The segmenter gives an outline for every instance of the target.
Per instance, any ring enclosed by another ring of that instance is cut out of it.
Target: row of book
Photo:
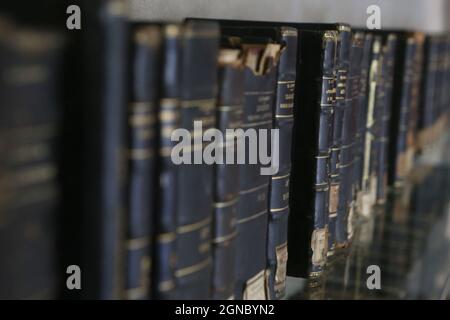
[[[448,128],[450,61],[450,39],[448,35],[426,35],[420,32],[352,30],[347,24],[313,24],[189,19],[182,24],[131,22],[126,13],[126,2],[119,0],[82,1],[83,29],[68,31],[57,15],[39,22],[21,18],[24,12],[11,9],[9,16],[0,18],[0,242],[0,298],[189,299],[279,299],[285,295],[286,275],[309,278],[312,285],[318,284],[330,257],[345,250],[351,243],[357,218],[370,216],[373,206],[385,202],[389,186],[400,187],[413,166],[415,155],[437,141]],[[261,174],[268,164],[251,161],[257,152],[246,145],[245,158],[232,164],[196,162],[196,158],[209,144],[202,139],[203,131],[210,129],[244,129],[243,136],[227,135],[215,148],[215,152],[236,159],[237,145],[249,138],[244,130],[258,129],[258,144],[279,151],[279,166],[273,175]],[[178,145],[172,134],[181,127],[193,137],[180,154],[194,163],[174,163],[173,154]],[[75,265],[81,269],[81,289],[71,286],[67,267]],[[264,134],[278,128],[279,140]]]

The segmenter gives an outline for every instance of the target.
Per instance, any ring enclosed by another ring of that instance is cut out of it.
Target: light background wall
[[[366,8],[373,3],[381,7],[381,20],[382,28],[398,28],[436,32],[444,30],[450,30],[450,0],[131,0],[131,15],[136,20],[163,20],[178,21],[188,17],[216,18],[302,22],[347,22],[354,26],[365,26],[367,17]]]

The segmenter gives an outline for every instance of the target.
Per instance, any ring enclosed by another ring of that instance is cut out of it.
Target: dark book
[[[377,112],[376,126],[378,127],[377,136],[378,151],[377,154],[378,160],[377,171],[376,202],[379,204],[385,204],[387,197],[387,190],[388,158],[390,131],[390,122],[393,99],[393,89],[395,64],[396,62],[395,57],[397,41],[397,35],[390,33],[385,36],[386,38],[382,50],[382,61],[380,75],[380,82],[378,93],[376,98]]]
[[[236,260],[235,265],[235,291],[234,298],[249,300],[267,298],[266,278],[267,274],[267,237],[269,202],[269,186],[271,175],[264,174],[264,170],[271,169],[264,166],[256,158],[256,150],[248,143],[258,143],[260,149],[265,142],[267,148],[271,137],[271,130],[273,126],[273,108],[275,101],[278,64],[281,46],[277,40],[277,28],[244,28],[222,24],[222,33],[225,42],[228,42],[231,47],[242,48],[244,52],[244,97],[242,127],[242,134],[238,139],[238,152],[246,152],[243,156],[237,156],[239,167],[239,194],[237,218]]]
[[[77,133],[82,136],[80,150],[82,159],[80,164],[83,182],[79,189],[70,191],[82,196],[65,205],[78,207],[77,202],[81,201],[82,211],[82,233],[81,238],[83,283],[82,297],[93,299],[116,299],[122,296],[124,285],[123,281],[124,251],[124,230],[126,154],[126,139],[125,130],[128,93],[127,89],[129,40],[128,35],[127,2],[119,0],[83,1],[83,25],[81,38],[72,63],[76,64],[78,59],[83,60],[80,80],[84,84],[79,89],[78,95],[73,94],[73,98],[82,104],[71,103],[71,110],[82,107],[81,122],[77,124],[83,132]],[[73,130],[72,135],[76,134]]]
[[[300,72],[297,73],[296,86],[297,87],[295,101],[303,104],[303,107],[295,108],[294,113],[294,128],[292,154],[292,174],[290,192],[290,202],[291,212],[289,224],[289,257],[287,271],[289,275],[305,277],[310,276],[314,283],[321,275],[326,262],[328,249],[328,228],[329,172],[328,167],[331,143],[331,122],[335,96],[334,86],[335,76],[335,62],[336,46],[338,42],[338,34],[337,30],[312,31],[299,29],[299,54],[301,58]]]
[[[372,52],[373,35],[370,33],[365,33],[364,38],[364,43],[360,71],[360,87],[358,101],[357,123],[355,163],[355,170],[354,168],[356,184],[356,207],[359,214],[362,208],[362,181],[364,162],[365,136],[368,109],[369,77],[369,71],[371,62]]]
[[[359,32],[355,32],[352,36],[349,57],[349,70],[346,79],[346,87],[342,120],[342,131],[341,138],[342,144],[340,148],[340,160],[339,167],[341,178],[341,183],[339,193],[339,202],[337,210],[336,229],[335,233],[336,237],[336,249],[345,248],[348,244],[352,236],[355,191],[354,188],[354,166],[356,131],[356,125],[358,101],[360,81],[360,68],[363,50],[363,33]]]
[[[133,27],[130,37],[131,46],[130,61],[131,65],[130,88],[130,102],[128,108],[127,128],[128,134],[128,157],[127,161],[128,173],[126,195],[126,251],[125,274],[125,299],[144,299],[149,297],[152,258],[151,249],[154,210],[156,150],[157,138],[156,132],[157,116],[156,104],[158,90],[157,86],[159,73],[159,53],[161,41],[160,27],[147,25]]]
[[[180,84],[181,66],[181,25],[170,24],[163,27],[163,31],[160,79],[160,97],[158,115],[159,124],[157,169],[159,177],[157,184],[157,194],[154,229],[154,262],[152,270],[152,297],[158,299],[173,299],[175,295],[176,239],[177,213],[177,167],[171,159],[171,151],[177,142],[171,140],[171,134],[179,125],[179,105],[181,90]]]
[[[54,299],[58,297],[58,224],[61,205],[61,177],[62,97],[60,93],[62,88],[62,63],[64,40],[62,36],[46,29],[36,29],[14,24],[1,18],[0,25],[0,148],[1,155],[0,166],[0,257],[0,299]]]
[[[298,55],[297,56],[298,39],[297,30],[289,27],[281,27],[281,42],[283,46],[278,67],[278,75],[276,97],[274,111],[274,128],[279,130],[279,139],[274,142],[279,154],[278,168],[278,172],[272,176],[270,185],[269,206],[270,209],[267,240],[268,278],[268,299],[280,299],[285,295],[286,285],[286,271],[288,255],[287,230],[288,226],[289,204],[289,185],[291,165],[291,153],[293,120],[296,75]]]
[[[237,230],[236,225],[239,195],[239,165],[235,163],[215,163],[214,186],[214,207],[212,252],[213,258],[212,299],[230,299],[234,298],[236,243]],[[224,136],[223,141],[219,141],[219,150],[223,159],[235,158],[237,143],[234,133],[227,133],[227,129],[233,130],[240,128],[242,124],[244,94],[244,69],[242,51],[238,49],[223,48],[219,52],[218,60],[219,66],[219,89],[217,105],[217,128]]]
[[[187,148],[183,148],[182,152],[178,154],[182,159],[189,158],[189,163],[180,163],[177,168],[177,212],[176,269],[175,273],[176,281],[176,299],[205,299],[210,297],[211,281],[211,252],[210,247],[212,232],[213,194],[212,190],[214,167],[202,162],[203,142],[202,132],[214,127],[216,122],[217,66],[217,58],[219,46],[219,27],[216,23],[201,21],[187,21],[183,28],[182,38],[180,116],[179,127],[190,132],[191,140]],[[171,153],[176,153],[175,146]],[[199,127],[194,122],[199,122]]]
[[[374,35],[374,38],[372,48],[372,57],[370,65],[369,74],[368,100],[366,126],[364,140],[365,138],[364,147],[363,170],[362,179],[361,214],[366,217],[370,216],[375,201],[376,191],[376,174],[375,167],[376,163],[375,136],[375,128],[374,124],[375,120],[375,105],[377,90],[377,86],[379,82],[380,74],[380,57],[382,46],[382,35]]]

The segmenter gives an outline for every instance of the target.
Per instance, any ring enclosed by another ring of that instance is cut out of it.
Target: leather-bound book
[[[269,219],[267,241],[268,279],[268,299],[280,299],[285,295],[286,285],[286,271],[288,255],[288,247],[287,236],[289,208],[289,186],[291,166],[291,153],[294,104],[296,75],[298,55],[297,53],[298,41],[298,36],[296,28],[286,27],[280,27],[281,36],[280,40],[283,46],[279,61],[277,82],[276,97],[274,108],[274,128],[279,130],[279,139],[275,143],[279,152],[279,167],[278,172],[271,177],[269,201]]]
[[[161,65],[160,76],[160,87],[158,117],[159,127],[158,144],[156,206],[154,225],[154,236],[153,245],[154,261],[152,271],[152,297],[158,299],[174,299],[176,286],[175,279],[177,211],[177,167],[171,159],[171,151],[177,142],[171,140],[172,131],[179,127],[180,97],[181,47],[182,25],[169,24],[162,27]]]
[[[376,154],[375,148],[374,115],[378,81],[379,77],[380,59],[380,55],[382,44],[382,37],[379,35],[374,35],[374,38],[372,48],[372,57],[369,70],[369,80],[368,97],[367,116],[365,134],[363,172],[362,179],[361,214],[366,217],[370,215],[372,211],[372,207],[375,202],[375,188],[376,184],[375,169],[375,158],[374,154]]]
[[[364,162],[365,136],[368,107],[369,85],[369,71],[371,62],[372,52],[373,34],[369,33],[365,33],[364,38],[363,54],[361,62],[360,75],[360,86],[358,102],[356,144],[355,163],[355,167],[354,171],[356,176],[356,207],[359,214],[362,209],[362,181]]]
[[[242,126],[244,136],[238,137],[238,145],[243,142],[245,157],[244,162],[238,160],[239,166],[239,194],[237,218],[237,230],[235,272],[235,283],[234,298],[249,300],[267,298],[267,239],[269,203],[269,186],[271,178],[271,172],[263,172],[271,165],[264,165],[258,161],[250,161],[255,155],[255,151],[249,143],[252,131],[256,134],[256,138],[252,142],[257,142],[260,148],[265,143],[266,150],[270,150],[271,132],[273,125],[273,109],[276,94],[278,65],[281,46],[277,41],[277,29],[261,27],[244,27],[222,23],[222,33],[224,40],[229,42],[231,47],[242,48],[244,55],[244,96]]]
[[[182,39],[180,113],[179,128],[189,131],[191,138],[188,148],[184,148],[178,155],[191,159],[177,166],[177,213],[176,268],[175,272],[176,282],[175,299],[205,299],[210,297],[211,281],[211,245],[213,209],[213,179],[214,167],[205,163],[202,159],[204,143],[202,133],[216,124],[217,65],[217,58],[219,46],[219,28],[216,23],[201,21],[188,21],[183,25]],[[175,147],[172,151],[172,161],[174,152]]]
[[[237,163],[227,163],[223,162],[215,164],[214,183],[214,206],[212,252],[213,260],[212,287],[212,299],[231,299],[234,297],[236,244],[237,231],[236,224],[239,195],[239,167]],[[219,88],[217,105],[217,127],[223,135],[224,140],[220,142],[219,149],[224,160],[231,156],[235,159],[237,142],[233,133],[227,134],[227,129],[236,129],[241,128],[242,124],[244,94],[244,77],[243,52],[239,49],[222,48],[219,52],[218,60],[219,66],[218,84]]]
[[[60,93],[62,89],[62,62],[64,43],[62,35],[48,30],[38,30],[8,21],[2,17],[0,23],[0,195],[0,299],[56,299],[58,295],[58,225],[61,208],[61,170],[62,102]]]
[[[130,37],[131,46],[130,61],[131,66],[130,87],[130,100],[128,108],[127,128],[128,136],[128,157],[127,161],[128,173],[126,195],[126,231],[125,292],[125,299],[144,299],[149,297],[152,259],[151,248],[155,196],[155,174],[157,137],[156,132],[157,116],[156,107],[158,89],[157,85],[159,73],[159,53],[161,41],[160,27],[148,25],[138,25],[132,29]]]
[[[378,160],[377,173],[376,202],[379,204],[384,204],[387,198],[388,170],[388,157],[390,133],[390,123],[393,100],[393,94],[394,74],[396,59],[396,48],[398,40],[396,34],[392,33],[388,33],[386,36],[385,43],[382,50],[383,57],[380,76],[382,81],[380,88],[382,87],[377,97],[379,107],[378,120],[378,124],[379,129],[377,138],[378,142],[378,150],[377,154]]]
[[[337,215],[335,236],[336,234],[336,248],[345,248],[352,236],[353,217],[354,207],[354,197],[355,193],[354,186],[354,157],[355,149],[357,109],[360,81],[360,67],[363,50],[363,34],[360,32],[356,32],[352,35],[351,42],[349,71],[346,80],[345,104],[343,112],[342,125],[342,133],[341,138],[342,144],[340,150],[340,161],[339,168],[341,176],[341,183],[339,193],[339,201]]]
[[[83,3],[85,15],[83,25],[82,47],[79,54],[83,61],[83,114],[84,135],[82,143],[83,165],[83,210],[84,224],[82,241],[83,253],[83,262],[81,266],[84,287],[81,293],[83,298],[98,299],[117,299],[123,295],[124,236],[125,182],[125,157],[126,153],[125,142],[126,137],[125,132],[127,101],[128,58],[129,48],[127,6],[126,1],[116,0],[104,0]]]

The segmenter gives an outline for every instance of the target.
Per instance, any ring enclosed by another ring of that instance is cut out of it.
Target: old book
[[[0,18],[0,25],[0,168],[0,299],[54,299],[58,297],[58,284],[59,236],[58,223],[60,219],[61,199],[61,174],[62,102],[60,93],[62,80],[62,62],[64,43],[62,35],[46,29],[37,30]]]
[[[179,164],[177,168],[177,214],[176,267],[175,274],[177,287],[175,297],[179,299],[205,299],[210,297],[211,279],[211,231],[213,200],[213,166],[209,165],[202,161],[203,145],[207,143],[203,141],[202,132],[214,127],[216,122],[217,66],[217,57],[219,46],[219,28],[216,23],[201,21],[188,21],[183,25],[182,40],[180,110],[179,127],[190,132],[191,140],[187,148],[181,148],[182,159],[189,158],[187,162]]]
[[[364,140],[364,155],[362,179],[361,214],[366,217],[371,214],[372,207],[375,202],[375,195],[376,177],[375,173],[376,159],[374,123],[376,94],[377,94],[377,86],[379,82],[380,57],[380,53],[382,46],[382,37],[375,34],[372,47],[372,57],[369,72],[369,77],[368,100],[366,126]]]
[[[235,292],[234,299],[267,299],[266,279],[267,275],[267,237],[269,202],[269,186],[271,174],[264,174],[265,166],[259,162],[249,160],[256,156],[254,148],[250,148],[251,135],[253,131],[260,149],[263,143],[265,149],[270,148],[271,130],[273,126],[273,108],[275,100],[276,89],[277,69],[281,46],[277,41],[277,30],[273,28],[245,28],[234,26],[228,26],[224,23],[222,27],[223,36],[233,47],[242,48],[244,52],[244,97],[242,126],[243,136],[238,138],[244,143],[245,162],[239,162],[239,194],[237,220],[237,232]],[[251,143],[255,144],[255,138]]]
[[[268,283],[268,299],[279,299],[284,296],[286,288],[286,271],[288,255],[288,247],[287,236],[289,208],[289,185],[291,166],[291,153],[294,103],[296,74],[298,57],[297,51],[298,43],[298,36],[296,28],[286,27],[281,27],[280,30],[281,35],[280,40],[283,46],[279,61],[277,82],[276,97],[274,108],[274,128],[279,130],[279,139],[274,142],[279,153],[279,163],[278,172],[271,177],[269,200],[269,217],[267,241]]]
[[[390,123],[393,100],[393,92],[394,74],[396,59],[396,47],[398,42],[397,35],[393,33],[387,33],[385,41],[382,51],[383,56],[380,75],[381,79],[379,94],[376,97],[379,108],[377,115],[377,122],[378,130],[376,139],[378,140],[378,150],[377,154],[378,160],[377,173],[376,202],[379,204],[384,204],[387,198],[388,172],[388,159],[390,132]]]
[[[152,270],[152,297],[158,299],[174,299],[176,286],[175,279],[177,211],[177,167],[171,159],[171,151],[177,142],[171,140],[172,131],[179,127],[180,99],[180,86],[181,58],[182,52],[181,47],[182,25],[169,24],[162,27],[162,43],[159,104],[158,113],[158,119],[159,125],[157,170],[158,174],[156,196],[156,206],[154,224],[154,238],[153,242],[154,262]]]
[[[159,53],[161,41],[160,30],[158,26],[144,25],[138,25],[132,29],[130,37],[131,46],[130,59],[130,100],[128,108],[127,127],[128,138],[127,167],[126,210],[126,251],[125,274],[125,299],[144,299],[149,297],[152,258],[151,247],[155,198],[155,176],[157,135],[156,134],[157,117],[156,106],[158,90],[157,84],[159,73]]]
[[[237,163],[229,163],[223,162],[215,164],[214,183],[214,206],[212,252],[213,260],[212,287],[212,299],[230,299],[234,298],[236,242],[237,231],[236,224],[239,195],[239,167]],[[222,133],[224,140],[218,142],[223,159],[235,158],[237,151],[237,142],[233,132],[227,133],[227,129],[239,129],[242,125],[244,90],[244,76],[243,53],[240,49],[221,48],[218,57],[219,68],[218,81],[219,88],[217,106],[217,127]]]

